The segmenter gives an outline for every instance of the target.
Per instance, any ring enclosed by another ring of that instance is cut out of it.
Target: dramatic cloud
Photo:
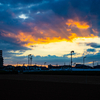
[[[86,45],[90,46],[94,48],[100,48],[100,44],[94,43],[87,43]]]
[[[44,65],[45,61],[48,66],[49,64],[56,65],[65,65],[63,64],[70,65],[71,64],[71,60],[66,56],[65,55],[61,56],[51,55],[43,56],[39,56],[41,55],[35,56],[33,54],[32,59],[33,57],[32,62],[32,64]],[[28,61],[27,56],[13,56],[16,54],[14,54],[9,55],[11,54],[7,55],[7,57],[5,57],[5,63],[11,64],[15,64],[16,66],[17,63],[23,65],[23,63],[27,64]],[[95,54],[97,55],[88,54],[86,57],[85,64],[87,65],[91,65],[91,67],[94,60],[97,65],[97,63],[100,64],[100,61],[97,60],[100,59],[100,53]],[[82,64],[83,62],[83,57],[79,57],[77,58],[73,58],[73,63],[72,64],[74,65],[80,63]],[[10,56],[12,55],[12,57]]]
[[[97,50],[93,49],[87,49],[87,52],[95,52]]]
[[[88,29],[90,26],[85,22],[80,22],[69,19],[67,23],[66,21],[66,26],[67,24],[69,28],[71,26],[72,27],[76,27],[80,29]]]
[[[45,0],[27,0],[29,1],[25,0],[14,0],[16,1],[10,0],[6,0],[4,1],[0,0],[1,3],[6,4],[16,4],[14,5],[22,3],[20,4],[29,4],[34,3],[32,4],[36,3],[40,3]]]
[[[62,58],[58,57],[58,55],[62,56],[69,53],[72,50],[76,50],[77,53],[73,56],[77,58],[83,57],[82,56],[82,52],[83,54],[85,49],[88,52],[92,52],[91,55],[95,55],[99,52],[100,44],[99,46],[100,30],[100,5],[99,7],[100,1],[98,0],[82,0],[84,1],[78,0],[0,0],[0,45],[1,43],[0,49],[4,50],[6,54],[8,53],[12,53],[11,58],[15,57],[15,58],[19,55],[23,55],[23,57],[27,57],[25,55],[29,53],[34,51],[36,54],[34,55],[40,54],[40,56],[43,55],[49,55],[49,53],[51,53],[50,55],[55,55],[55,57],[53,57],[57,60],[51,60],[52,57],[47,57],[48,61],[55,62],[58,60],[63,60],[63,56]],[[68,46],[68,49],[64,46]],[[37,57],[33,58],[37,60]],[[47,59],[42,58],[45,60]],[[65,45],[62,44],[64,43]],[[42,53],[39,52],[44,52]]]

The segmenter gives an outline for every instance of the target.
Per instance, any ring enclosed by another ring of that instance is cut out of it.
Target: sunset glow
[[[67,26],[68,24],[68,27],[76,27],[80,29],[88,29],[90,26],[86,23],[88,22],[83,22],[82,20],[82,22],[71,20],[73,19],[69,19],[66,23]]]
[[[42,63],[47,62],[47,64],[51,64],[55,65],[58,63],[59,65],[64,63],[69,64],[71,55],[70,54],[73,49],[74,52],[72,56],[73,56],[73,62],[76,63],[82,63],[83,56],[87,56],[86,60],[86,64],[92,64],[89,62],[95,61],[99,62],[100,56],[100,38],[99,11],[100,6],[97,4],[100,4],[100,1],[96,0],[95,1],[91,0],[91,1],[86,0],[80,1],[82,0],[50,0],[52,1],[44,0],[39,0],[31,1],[33,0],[26,1],[20,0],[17,1],[5,0],[5,2],[1,1],[0,4],[1,9],[0,12],[1,14],[0,19],[0,50],[3,50],[4,62],[6,64],[15,64],[21,60],[20,64],[24,63],[27,64],[27,58],[28,54],[32,54],[33,58],[33,64],[37,63],[39,65],[44,64]]]

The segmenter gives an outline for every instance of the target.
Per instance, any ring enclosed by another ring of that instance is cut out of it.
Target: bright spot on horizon
[[[73,55],[73,58],[82,57],[84,53],[84,56],[88,54],[92,54],[94,55],[98,53],[100,49],[99,48],[95,48],[96,51],[94,52],[87,52],[87,49],[92,49],[94,48],[85,44],[88,43],[94,42],[99,43],[100,39],[99,37],[93,37],[95,38],[90,37],[88,38],[80,38],[74,39],[71,43],[70,41],[68,42],[64,41],[51,43],[45,44],[35,44],[35,47],[31,47],[32,50],[27,50],[22,54],[17,56],[26,56],[30,53],[35,56],[40,55],[38,56],[42,56],[55,55],[61,57],[66,54],[70,54],[70,51],[73,50],[75,50],[73,51],[77,54]],[[69,58],[70,58],[70,56],[66,56]]]
[[[18,17],[24,19],[25,19],[29,18],[25,15],[23,14]]]

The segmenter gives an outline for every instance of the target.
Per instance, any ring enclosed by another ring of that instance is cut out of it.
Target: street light
[[[30,53],[28,56],[28,66],[31,66],[32,64],[32,55]]]
[[[93,68],[94,66],[94,62],[95,62],[97,61],[93,61]]]
[[[83,67],[84,69],[85,60],[84,60],[86,57],[87,56],[83,57]]]
[[[29,58],[31,55],[30,53],[28,56],[28,67],[29,65]]]
[[[85,64],[85,60],[84,60],[86,57],[87,56],[83,57],[83,66]]]
[[[71,51],[71,72],[72,70],[72,53],[74,53],[74,51]]]

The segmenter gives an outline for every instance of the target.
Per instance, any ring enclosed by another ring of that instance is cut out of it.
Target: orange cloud
[[[73,39],[84,37],[95,37],[95,35],[91,34],[90,30],[89,26],[90,27],[87,23],[88,22],[81,21],[77,21],[70,19],[66,22],[66,25],[65,22],[61,22],[61,24],[56,25],[56,28],[52,26],[45,24],[44,23],[41,27],[35,26],[33,29],[32,25],[31,27],[32,23],[29,23],[28,26],[30,26],[32,31],[30,32],[28,32],[18,31],[17,34],[16,34],[9,32],[4,31],[1,35],[6,37],[13,38],[18,42],[16,43],[22,44],[24,46],[30,46],[36,44],[45,44],[55,42],[68,41],[73,42]],[[66,27],[67,24],[70,28]],[[72,27],[77,27],[76,29]],[[92,31],[94,31],[93,29]]]
[[[100,33],[96,30],[98,29],[92,29],[93,32],[97,34]]]
[[[6,37],[15,38],[18,43],[20,43],[25,42],[23,46],[28,46],[36,44],[45,44],[53,42],[55,42],[68,41],[66,39],[59,37],[61,36],[57,37],[49,37],[37,38],[34,36],[31,35],[33,34],[29,34],[24,32],[19,32],[19,34],[15,35],[17,34],[11,33],[7,33],[3,34],[5,33],[1,34]]]
[[[88,29],[90,26],[86,23],[88,22],[80,21],[75,21],[71,19],[70,19],[66,22],[66,26],[67,24],[69,28],[69,26],[73,27],[76,27],[80,29]]]
[[[67,31],[71,31],[71,29],[67,29]]]
[[[75,38],[77,38],[77,35],[75,33],[71,33],[71,36],[69,36],[69,39],[72,40]]]
[[[40,31],[41,34],[44,34],[42,33],[44,32]]]
[[[82,36],[79,36],[75,33],[70,33],[68,37],[69,38],[58,36],[60,37],[48,37],[46,36],[41,38],[37,38],[34,36],[31,35],[33,34],[30,34],[26,32],[27,33],[23,32],[19,32],[19,34],[16,34],[18,35],[12,33],[8,33],[4,34],[5,33],[1,34],[6,37],[14,38],[17,42],[21,44],[22,42],[23,44],[21,45],[28,47],[26,46],[30,46],[36,44],[46,44],[56,42],[67,41],[68,43],[68,41],[72,42],[74,40],[72,39],[83,38]],[[96,37],[92,34],[90,35],[86,36],[88,37]],[[58,33],[55,33],[55,31],[51,31],[53,32],[56,34]]]

